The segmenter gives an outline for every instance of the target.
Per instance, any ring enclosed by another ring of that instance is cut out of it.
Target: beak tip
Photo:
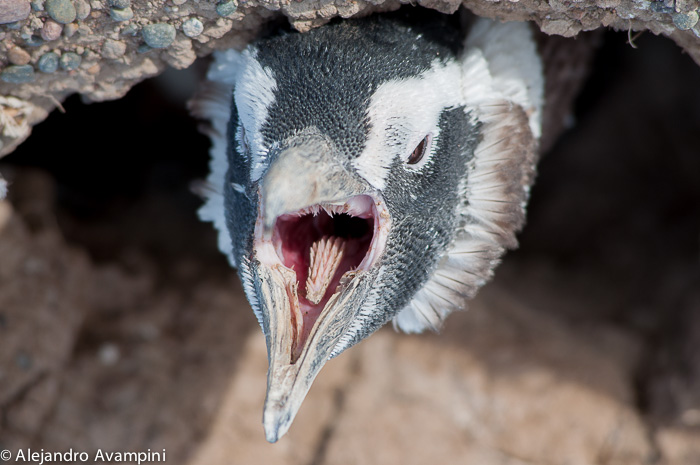
[[[276,443],[279,438],[276,431],[266,431],[266,440],[270,443]]]
[[[281,437],[285,435],[289,427],[289,422],[283,421],[282,417],[271,412],[265,411],[263,422],[263,426],[265,431],[266,440],[270,443],[276,443]]]

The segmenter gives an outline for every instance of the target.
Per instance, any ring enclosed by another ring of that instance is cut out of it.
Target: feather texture
[[[516,233],[524,224],[525,206],[533,179],[536,160],[537,140],[540,136],[544,86],[541,61],[538,57],[531,31],[525,23],[501,23],[480,19],[475,24],[467,40],[461,68],[462,89],[464,102],[480,125],[482,138],[469,164],[467,177],[460,185],[459,228],[454,241],[435,272],[409,303],[393,320],[394,327],[409,333],[438,328],[449,313],[462,308],[467,298],[472,298],[480,287],[488,281],[505,250],[517,246]]]

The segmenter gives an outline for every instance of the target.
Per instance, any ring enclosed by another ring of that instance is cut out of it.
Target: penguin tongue
[[[323,298],[338,269],[345,251],[345,240],[337,236],[329,237],[326,236],[313,243],[310,249],[310,262],[307,281],[306,282],[306,299],[316,306]]]

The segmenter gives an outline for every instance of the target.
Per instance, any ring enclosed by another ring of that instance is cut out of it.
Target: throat
[[[293,362],[298,358],[315,324],[321,316],[329,301],[337,291],[343,277],[358,268],[367,255],[374,235],[374,218],[371,214],[365,218],[334,212],[331,205],[325,208],[311,207],[312,211],[299,214],[286,214],[277,219],[273,237],[273,242],[278,256],[283,265],[294,272],[296,282],[288,283],[294,300],[291,318],[295,334],[292,354]]]

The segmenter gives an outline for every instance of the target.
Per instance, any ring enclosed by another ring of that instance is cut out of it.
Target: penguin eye
[[[411,154],[407,161],[407,164],[414,165],[421,161],[428,149],[430,141],[430,136],[426,135],[424,139],[420,142]]]

